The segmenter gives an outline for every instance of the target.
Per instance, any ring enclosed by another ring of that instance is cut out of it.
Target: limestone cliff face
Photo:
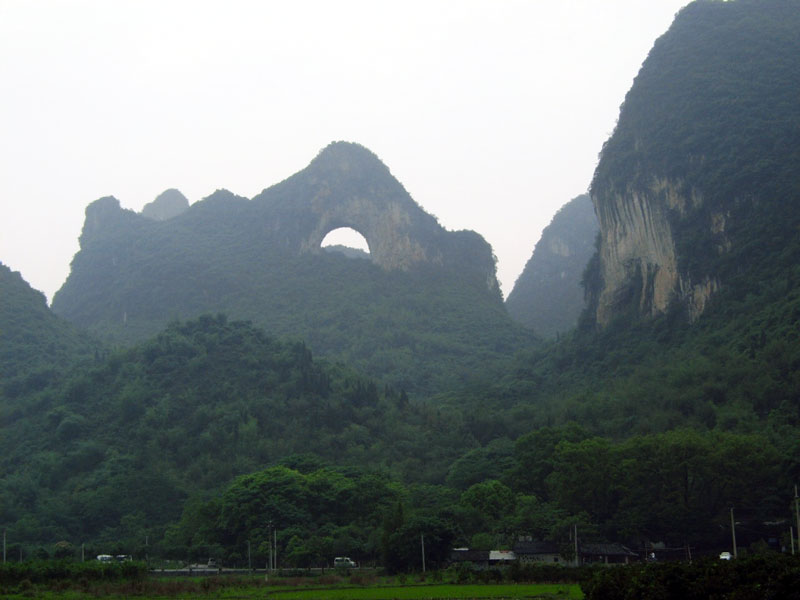
[[[375,264],[386,269],[408,269],[419,263],[430,263],[441,264],[442,260],[441,252],[435,249],[427,250],[414,234],[412,219],[407,206],[395,199],[388,199],[380,203],[359,195],[355,195],[345,198],[339,198],[328,189],[324,189],[310,201],[309,211],[317,217],[316,224],[300,243],[300,251],[304,253],[317,253],[321,251],[321,244],[328,232],[341,227],[349,227],[361,233],[368,242],[372,259]]]
[[[708,277],[694,283],[690,274],[680,270],[672,222],[687,218],[702,218],[703,197],[695,191],[687,192],[682,184],[655,178],[650,186],[639,189],[631,188],[622,193],[611,191],[596,193],[593,198],[600,224],[601,240],[599,252],[600,277],[603,283],[596,303],[596,320],[602,326],[607,325],[611,319],[633,300],[637,302],[639,313],[648,317],[666,312],[672,302],[678,301],[687,305],[690,319],[695,320],[703,311],[711,295],[720,285],[716,279]],[[708,236],[718,236],[723,230],[713,223],[707,223]]]

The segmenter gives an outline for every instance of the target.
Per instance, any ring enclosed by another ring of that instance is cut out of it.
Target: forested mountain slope
[[[355,144],[336,143],[323,150],[309,167],[249,200],[221,190],[170,219],[155,221],[122,209],[114,198],[99,199],[87,208],[79,253],[74,258],[69,278],[53,299],[53,311],[109,340],[130,342],[158,332],[172,317],[187,318],[206,312],[224,312],[232,317],[251,320],[271,333],[304,341],[315,353],[341,359],[371,375],[413,392],[439,389],[506,356],[532,339],[507,317],[498,288],[491,248],[480,236],[470,231],[448,232],[418,206],[374,154]],[[340,253],[323,252],[320,245],[327,232],[347,225],[363,234],[370,247],[371,261],[351,260]]]
[[[406,537],[430,536],[431,552],[440,561],[451,544],[502,547],[520,533],[561,542],[572,524],[579,522],[584,539],[657,539],[715,547],[731,501],[750,518],[771,519],[784,507],[780,495],[797,470],[797,437],[788,423],[749,421],[737,431],[680,430],[613,441],[580,426],[536,427],[532,413],[504,407],[482,389],[480,404],[436,407],[411,401],[402,392],[380,387],[343,367],[314,362],[305,346],[276,341],[248,324],[205,315],[196,321],[174,322],[157,337],[74,370],[58,382],[16,398],[1,396],[0,447],[0,514],[12,542],[29,554],[37,543],[45,547],[60,540],[87,541],[92,548],[179,558],[210,556],[241,564],[246,538],[252,540],[257,558],[264,559],[265,514],[280,521],[279,545],[284,564],[308,566],[345,553],[404,569],[417,563]],[[703,484],[684,493],[678,486],[687,472]],[[571,415],[591,424],[593,412]],[[563,362],[565,378],[580,371]]]
[[[601,247],[590,263],[586,278],[593,303],[573,335],[539,349],[523,352],[502,380],[439,399],[468,411],[472,435],[485,442],[503,437],[534,440],[523,476],[532,478],[534,490],[551,498],[563,464],[540,446],[550,444],[566,454],[586,467],[573,470],[572,510],[586,509],[590,522],[610,526],[630,517],[637,490],[608,484],[650,459],[629,456],[623,448],[653,443],[652,453],[682,461],[689,471],[697,449],[720,435],[758,435],[767,453],[760,468],[773,471],[782,484],[734,503],[749,517],[765,519],[764,511],[786,519],[794,482],[800,477],[800,215],[800,111],[800,94],[799,2],[708,2],[700,0],[680,12],[670,30],[657,41],[624,103],[616,132],[603,149],[591,191],[600,219]],[[720,483],[717,475],[753,451],[740,450],[694,480],[704,493]],[[695,538],[687,500],[672,499],[672,509],[685,510],[684,541]],[[595,440],[576,442],[566,437],[569,422],[578,422]],[[699,504],[719,496],[734,498],[736,491],[715,491]],[[545,442],[549,427],[559,428],[555,441]],[[719,525],[726,516],[720,504],[714,517]]]
[[[680,12],[670,30],[656,42],[624,103],[616,131],[604,147],[591,189],[600,219],[601,248],[589,265],[585,278],[594,303],[583,317],[578,334],[559,343],[524,353],[494,392],[474,387],[475,400],[485,407],[489,396],[496,399],[483,427],[500,432],[576,420],[599,434],[623,437],[632,433],[653,433],[688,424],[696,427],[746,431],[749,427],[797,427],[800,415],[800,237],[800,178],[800,104],[788,100],[800,93],[800,39],[794,34],[800,26],[800,2],[774,0],[722,2],[699,0]],[[666,287],[665,272],[707,283],[707,295],[688,293],[695,287]],[[626,277],[613,284],[611,276],[625,271]],[[669,254],[675,261],[658,262]]]
[[[195,321],[172,324],[157,337],[82,368],[39,392],[18,399],[1,396],[3,418],[0,424],[0,521],[14,524],[11,537],[22,539],[114,540],[133,535],[132,527],[145,528],[160,538],[166,525],[179,517],[187,496],[205,497],[229,483],[232,478],[276,463],[295,453],[312,453],[331,464],[356,465],[374,470],[384,469],[408,480],[437,480],[462,447],[474,444],[467,436],[460,437],[442,413],[414,405],[403,392],[381,387],[346,368],[314,362],[306,346],[276,341],[245,322],[229,322],[223,317],[204,316]]]
[[[593,206],[588,193],[575,198],[562,207],[542,233],[541,237],[523,271],[520,275],[506,301],[506,308],[512,318],[530,328],[541,336],[551,338],[574,329],[585,306],[584,290],[581,284],[583,273],[594,251],[598,226]]]
[[[800,172],[800,54],[800,3],[795,0],[742,0],[722,2],[704,0],[690,4],[679,13],[671,29],[655,43],[622,106],[616,129],[604,148],[590,189],[603,232],[598,257],[588,278],[594,319],[605,327],[616,317],[651,316],[679,308],[691,320],[698,319],[717,295],[727,290],[726,303],[764,292],[787,277],[800,258],[799,226]]]
[[[0,263],[0,386],[4,387],[7,393],[20,393],[22,387],[41,385],[78,359],[91,357],[98,345],[77,328],[52,313],[47,306],[46,299],[42,293],[32,289],[22,278],[20,274]]]

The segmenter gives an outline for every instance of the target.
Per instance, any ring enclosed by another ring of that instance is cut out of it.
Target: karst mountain
[[[504,310],[491,249],[482,236],[470,231],[448,231],[418,205],[374,153],[357,144],[338,142],[324,148],[308,167],[249,200],[222,189],[189,207],[176,189],[158,199],[141,214],[125,210],[114,197],[101,198],[87,206],[86,219],[68,279],[54,297],[52,307],[55,313],[108,341],[130,343],[154,334],[172,320],[222,313],[236,319],[247,319],[274,335],[305,341],[314,353],[350,363],[366,373],[411,391],[436,389],[470,374],[520,347],[530,337],[512,322]],[[321,244],[329,232],[346,226],[362,234],[369,247],[369,261],[348,259],[344,254],[324,252]]]

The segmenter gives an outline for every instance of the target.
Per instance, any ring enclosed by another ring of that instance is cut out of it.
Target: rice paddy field
[[[299,584],[283,585],[270,584],[254,578],[204,578],[193,580],[182,578],[109,583],[84,584],[75,582],[61,586],[39,586],[23,583],[13,589],[3,589],[2,598],[10,600],[36,598],[47,600],[76,600],[90,598],[120,599],[145,598],[149,599],[180,600],[195,598],[293,600],[395,600],[540,599],[582,599],[583,595],[578,584],[397,584],[375,583],[354,586],[345,584],[326,587]]]
[[[424,585],[329,589],[276,591],[268,594],[267,598],[279,600],[437,600],[462,599],[517,599],[546,598],[583,599],[579,585],[565,584],[441,584],[439,585]]]

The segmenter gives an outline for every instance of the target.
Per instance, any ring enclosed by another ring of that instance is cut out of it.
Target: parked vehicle
[[[353,568],[357,567],[357,563],[348,557],[336,557],[334,560],[334,567]]]

